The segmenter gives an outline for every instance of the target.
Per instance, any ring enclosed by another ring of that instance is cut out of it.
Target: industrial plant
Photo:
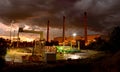
[[[19,27],[17,35],[17,37],[16,39],[12,41],[12,38],[11,40],[10,44],[9,42],[10,48],[8,50],[6,57],[5,57],[7,62],[9,63],[14,62],[21,62],[21,63],[30,61],[31,62],[35,62],[39,61],[46,62],[55,62],[56,60],[60,60],[77,59],[86,58],[97,53],[92,51],[92,53],[86,52],[87,51],[82,49],[85,49],[85,46],[92,42],[95,42],[95,38],[99,38],[101,36],[98,34],[92,35],[88,35],[87,32],[87,13],[85,12],[83,17],[84,21],[83,23],[84,27],[84,36],[79,36],[75,34],[72,35],[74,36],[68,36],[67,38],[66,33],[66,18],[67,17],[63,16],[63,21],[62,28],[63,26],[62,36],[60,37],[54,37],[53,41],[52,39],[51,41],[49,36],[50,34],[50,20],[48,20],[46,29],[47,31],[46,37],[45,35],[44,37],[44,33],[43,31],[27,30],[21,27]],[[22,33],[29,34],[27,33],[37,34],[39,35],[39,39],[37,39],[33,41],[29,42],[25,41],[21,41],[20,34]],[[46,39],[44,38],[45,36],[46,38]],[[15,59],[12,58],[15,57]]]
[[[120,72],[120,23],[120,0],[0,0],[0,72]]]

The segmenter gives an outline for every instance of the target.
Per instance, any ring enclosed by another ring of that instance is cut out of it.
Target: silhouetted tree
[[[0,56],[5,56],[7,49],[8,45],[5,39],[1,38],[0,39]]]
[[[46,42],[48,41],[45,42],[45,46],[48,46],[59,45],[59,43],[60,42],[56,41],[51,40],[51,42]]]
[[[50,42],[54,45],[59,45],[59,42],[57,41],[52,41]]]
[[[96,42],[94,42],[87,46],[87,48],[90,48],[100,50],[109,52],[114,53],[120,50],[120,28],[118,25],[116,28],[115,26],[112,32],[111,32],[109,36],[109,40],[108,41],[102,40],[104,39],[98,38],[97,37]]]
[[[51,46],[51,43],[47,41],[45,42],[45,46]]]
[[[1,56],[0,59],[0,72],[1,70],[5,65],[5,61]]]
[[[5,39],[1,38],[0,39],[0,70],[5,64],[4,56],[6,55],[8,45]]]
[[[87,47],[87,48],[97,50],[102,50],[103,51],[107,49],[105,48],[104,47],[107,42],[103,39],[100,37],[94,39],[97,41],[90,43]]]
[[[109,43],[111,47],[110,48],[109,50],[112,52],[116,52],[116,51],[120,50],[120,27],[118,26],[114,28],[110,35]]]

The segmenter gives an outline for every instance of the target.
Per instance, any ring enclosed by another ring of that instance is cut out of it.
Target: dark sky
[[[86,11],[88,15],[88,26],[89,34],[109,32],[107,31],[109,30],[115,26],[120,25],[120,0],[0,0],[0,18],[1,24],[5,24],[5,26],[10,26],[10,24],[12,21],[12,20],[20,26],[20,24],[25,25],[31,26],[34,28],[40,28],[40,30],[46,28],[47,20],[50,20],[51,31],[54,32],[55,37],[57,35],[59,35],[55,33],[56,31],[60,33],[61,33],[62,25],[62,16],[66,16],[66,34],[70,35],[74,32],[75,32],[80,35],[84,34],[83,33],[83,13]],[[5,31],[1,28],[0,26],[0,30],[3,31]],[[2,33],[1,31],[0,33]]]

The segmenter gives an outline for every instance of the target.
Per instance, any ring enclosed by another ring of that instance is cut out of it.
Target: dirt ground
[[[8,64],[3,68],[1,72],[59,72],[63,71],[72,72],[74,71],[75,72],[75,71],[80,72],[120,72],[120,51],[112,55],[110,54],[99,54],[98,56],[84,59],[80,59],[72,60],[71,59],[65,60],[59,60],[55,62],[51,62],[45,63],[46,62],[32,63],[28,63],[26,64],[27,63],[20,64],[22,63],[17,63],[9,65]]]

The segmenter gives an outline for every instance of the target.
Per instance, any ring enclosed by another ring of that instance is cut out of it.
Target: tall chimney
[[[49,42],[49,21],[48,19],[47,28],[47,42]]]
[[[87,12],[84,12],[84,38],[86,44],[87,42]]]
[[[63,43],[65,40],[65,16],[63,16]]]

